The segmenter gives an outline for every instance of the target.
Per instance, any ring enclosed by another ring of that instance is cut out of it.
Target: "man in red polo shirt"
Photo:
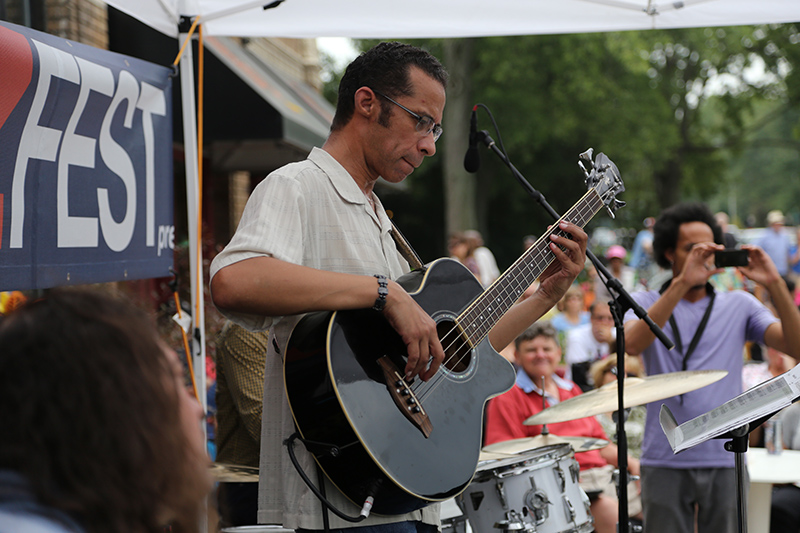
[[[547,322],[536,322],[515,339],[515,356],[518,367],[516,382],[512,389],[490,401],[487,407],[485,445],[508,440],[536,436],[542,432],[542,425],[530,426],[523,425],[524,420],[542,411],[546,402],[548,407],[581,394],[581,389],[574,383],[559,377],[555,371],[561,359],[561,351],[557,341],[555,329]],[[601,449],[578,453],[575,457],[581,468],[580,486],[591,496],[591,512],[595,521],[595,529],[597,533],[615,532],[618,519],[618,504],[611,474],[617,463],[617,448],[613,443]],[[581,419],[547,425],[551,435],[576,436],[609,439],[594,416]],[[637,490],[629,488],[629,513],[633,518],[642,511]],[[640,472],[637,459],[628,457],[629,472],[636,475]]]

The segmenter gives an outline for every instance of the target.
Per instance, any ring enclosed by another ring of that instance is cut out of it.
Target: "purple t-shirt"
[[[746,341],[763,342],[766,328],[779,320],[750,293],[738,291],[718,292],[706,327],[694,351],[688,359],[686,370],[727,370],[728,374],[722,379],[710,385],[682,395],[682,401],[678,396],[647,404],[647,416],[641,464],[647,466],[671,468],[700,468],[733,467],[735,458],[733,453],[723,450],[725,439],[711,439],[676,455],[672,450],[659,423],[659,412],[662,404],[667,404],[679,425],[704,413],[742,393],[743,348]],[[707,296],[696,302],[680,301],[673,312],[684,350],[687,350],[711,299]],[[683,357],[676,349],[668,350],[656,339],[642,354],[647,376],[682,371]],[[647,310],[659,297],[658,291],[635,292],[632,297]],[[663,329],[667,337],[674,341],[675,333],[668,321]],[[632,310],[626,313],[625,321],[638,319]]]

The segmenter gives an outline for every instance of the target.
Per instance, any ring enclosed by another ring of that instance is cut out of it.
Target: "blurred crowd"
[[[612,297],[593,263],[587,259],[586,267],[567,294],[545,317],[555,328],[563,357],[557,373],[576,382],[586,391],[594,384],[589,371],[591,363],[608,356],[615,337],[614,324],[607,305]],[[672,272],[657,265],[653,255],[653,227],[657,218],[648,215],[638,231],[630,228],[614,229],[600,227],[591,232],[590,248],[612,275],[630,293],[646,290],[657,290],[671,279]],[[771,210],[764,219],[765,227],[742,230],[733,225],[725,212],[716,212],[714,218],[722,230],[722,244],[728,249],[737,249],[743,244],[756,244],[765,250],[775,264],[794,297],[796,305],[800,306],[800,224],[786,228],[787,219],[780,210]],[[452,233],[448,241],[448,255],[466,266],[486,288],[502,274],[493,254],[477,230]],[[787,370],[785,354],[775,354],[758,344],[749,343],[743,357],[748,364],[745,368],[745,389],[760,382],[753,376],[759,376],[762,381],[768,377],[767,366]],[[735,268],[724,268],[709,280],[717,291],[744,290],[753,294],[769,308],[769,297],[761,287],[750,281]],[[528,235],[523,238],[522,252],[536,242],[536,236]],[[513,363],[513,345],[500,352]],[[535,283],[522,297],[530,295],[536,288]],[[772,359],[785,361],[781,366],[770,363]]]

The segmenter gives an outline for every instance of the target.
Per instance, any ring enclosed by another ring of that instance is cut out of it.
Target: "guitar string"
[[[479,335],[473,346],[477,346],[492,328],[484,326],[488,323],[494,325],[519,298],[524,291],[520,287],[528,288],[556,258],[549,248],[551,234],[567,236],[557,225],[561,220],[568,219],[577,225],[584,226],[603,207],[602,199],[592,189],[563,217],[557,222],[509,268],[505,274],[481,294],[456,320],[456,325],[442,337],[446,338],[451,334],[457,337],[444,349],[452,354],[441,364],[456,367],[471,353],[470,344],[469,331],[478,329]],[[446,372],[438,373],[427,383],[421,381],[411,387],[421,402],[433,392],[446,377]],[[592,206],[588,201],[600,199],[600,206]],[[515,281],[517,289],[508,289]],[[461,341],[460,346],[453,348],[457,341]],[[453,365],[452,361],[454,357],[459,357]],[[461,323],[463,334],[458,330]],[[486,301],[494,302],[486,305]]]
[[[445,349],[446,353],[450,350],[451,355],[442,364],[446,366],[450,364],[454,367],[458,365],[471,353],[470,342],[470,332],[473,336],[478,329],[477,341],[472,344],[477,345],[485,336],[487,329],[482,325],[493,320],[485,320],[482,312],[474,304],[462,314],[463,320],[456,320],[456,325],[443,338],[451,334],[456,337]],[[543,272],[556,257],[549,252],[549,235],[559,231],[548,231],[544,236],[539,248],[531,254],[536,256],[528,265],[511,270],[504,281],[516,282],[517,286],[532,284],[536,277],[533,273],[538,268]],[[501,292],[490,300],[500,303],[496,306],[502,310],[501,316],[518,300],[523,291],[500,288]],[[420,402],[429,396],[446,377],[443,371],[427,383],[421,381],[414,389],[423,391],[419,393]],[[494,319],[497,313],[497,309],[489,312],[489,318]],[[451,360],[457,357],[459,358],[453,365]],[[459,331],[458,324],[462,325],[462,331]],[[459,347],[454,345],[460,341]],[[484,294],[488,294],[491,287]],[[541,247],[542,243],[548,246]],[[485,297],[480,300],[489,299]]]
[[[509,269],[509,275],[503,281],[509,280],[516,283],[517,289],[508,288],[514,283],[504,283],[494,284],[461,315],[462,320],[456,322],[463,327],[463,335],[456,326],[448,334],[454,334],[456,338],[447,349],[456,351],[443,363],[450,364],[453,357],[459,357],[455,364],[460,364],[470,353],[469,345],[470,335],[475,336],[476,328],[478,333],[476,345],[483,339],[491,327],[486,327],[487,323],[494,324],[519,298],[524,291],[520,287],[529,287],[538,276],[536,272],[542,273],[556,258],[549,250],[550,234],[566,235],[556,224],[532,247],[532,252],[526,255],[533,257],[533,261],[529,261],[527,256],[523,255],[518,262]],[[420,395],[429,396],[444,377],[444,372],[437,380]],[[454,344],[460,340],[462,344],[454,349]],[[493,309],[492,304],[484,304],[487,300],[496,304]],[[501,293],[495,294],[499,289]]]
[[[558,221],[530,248],[530,252],[522,255],[508,271],[509,276],[503,276],[503,283],[496,282],[491,286],[461,314],[462,320],[456,319],[456,324],[462,324],[464,335],[460,334],[457,326],[450,330],[444,337],[454,333],[457,337],[446,350],[452,349],[455,342],[462,341],[456,352],[442,363],[451,365],[451,360],[469,345],[469,338],[464,338],[470,331],[486,323],[495,323],[519,298],[524,291],[508,289],[508,280],[517,281],[517,285],[521,286],[518,280],[522,278],[526,290],[535,280],[555,259],[549,248],[549,236],[554,233],[563,236],[567,236],[558,226]],[[594,209],[583,201],[590,197],[590,193],[560,220],[571,218],[576,213],[578,217],[572,221],[582,227],[600,208]],[[424,389],[420,394],[420,401],[431,394],[445,377],[444,371],[441,376],[437,374],[429,383],[421,382],[413,389],[417,390]],[[491,301],[501,303],[493,311],[490,304],[486,310],[479,310],[480,304],[487,299],[491,292],[496,292],[500,289],[502,294],[492,295]],[[491,328],[483,326],[475,346],[483,339]],[[471,348],[461,355],[455,365],[459,364],[471,353]],[[484,313],[488,309],[490,321],[484,320]],[[536,256],[532,262],[527,260],[529,256]],[[539,268],[539,274],[533,273]],[[585,207],[588,212],[582,212]],[[500,298],[506,297],[505,302]],[[473,322],[467,322],[471,318]]]

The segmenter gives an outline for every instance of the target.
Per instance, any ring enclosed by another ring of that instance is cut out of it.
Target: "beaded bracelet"
[[[386,298],[388,294],[388,282],[386,276],[378,274],[375,274],[374,277],[377,278],[379,287],[378,288],[378,295],[372,308],[374,310],[379,312],[383,310],[386,304]]]

